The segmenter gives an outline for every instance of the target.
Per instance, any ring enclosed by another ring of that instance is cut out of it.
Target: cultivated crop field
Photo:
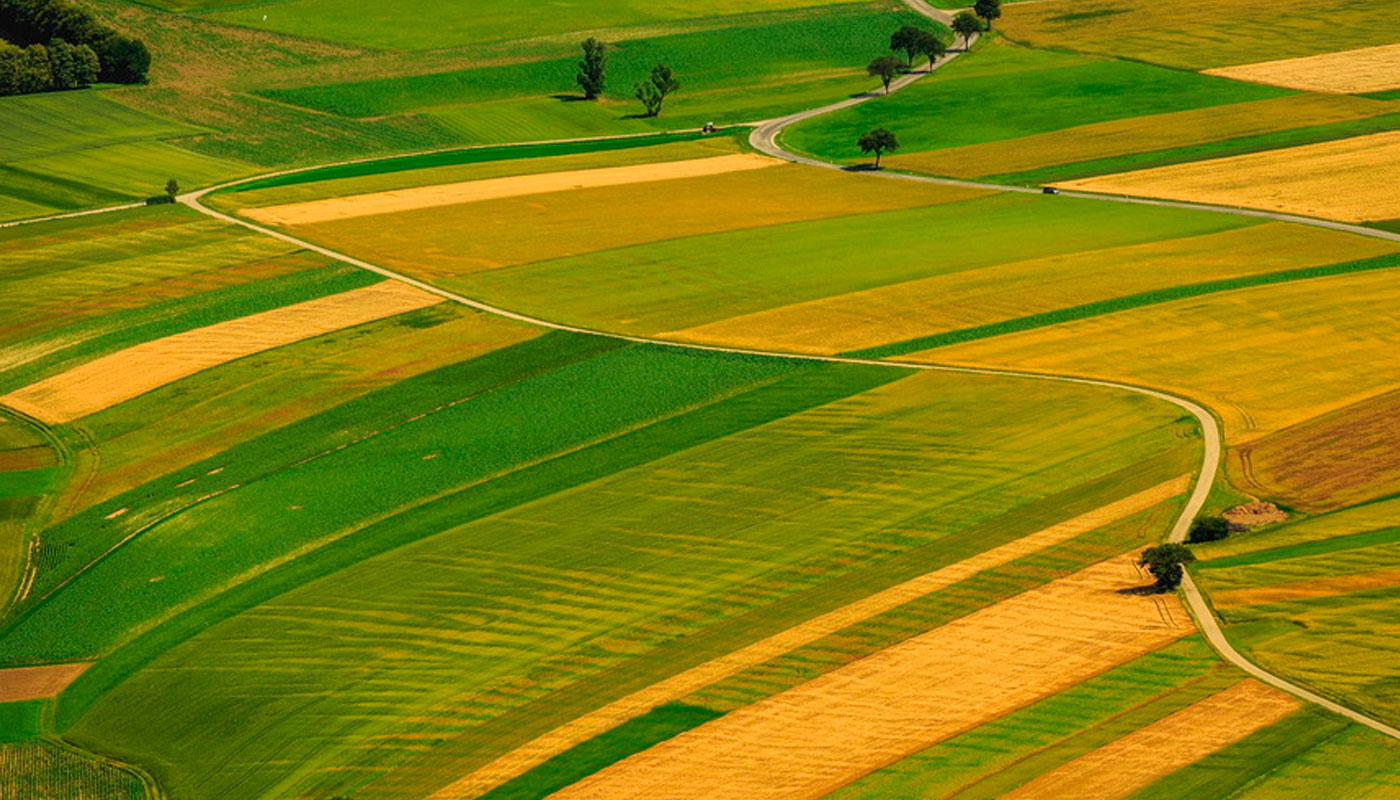
[[[1400,597],[1400,317],[1400,207],[1391,192],[1400,114],[1393,69],[1400,28],[1382,0],[1330,0],[1292,9],[1264,0],[961,2],[584,0],[564,4],[183,0],[34,0],[0,16],[0,48],[0,429],[0,800],[358,800],[1102,798],[1193,800],[1400,797],[1400,657],[1394,621]],[[76,81],[84,51],[54,40],[87,40],[103,76]]]

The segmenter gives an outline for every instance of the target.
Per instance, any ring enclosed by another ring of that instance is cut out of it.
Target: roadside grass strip
[[[786,225],[831,219],[833,225],[880,212],[946,204],[991,195],[987,190],[927,185],[906,187],[895,193],[882,181],[852,181],[848,176],[823,169],[784,164],[764,169],[490,200],[459,206],[387,213],[365,218],[292,227],[290,233],[426,280],[441,281],[525,264],[629,247],[645,252],[697,236],[758,229],[777,232]],[[563,291],[555,299],[566,306],[571,295]],[[584,273],[574,273],[571,279],[595,281]],[[672,269],[689,271],[688,264],[676,263]],[[519,283],[514,275],[503,280]]]
[[[1335,276],[1237,290],[1139,308],[916,353],[910,358],[949,364],[1004,367],[1089,376],[1156,386],[1203,400],[1222,417],[1230,445],[1239,444],[1391,391],[1400,383],[1400,320],[1388,311],[1400,300],[1400,275],[1388,270]]]
[[[1331,510],[1400,492],[1400,449],[1394,446],[1400,414],[1400,391],[1394,391],[1357,403],[1288,428],[1238,448],[1231,466],[1244,487],[1265,491],[1291,505],[1314,513]]]
[[[118,404],[156,388],[226,362],[329,332],[440,303],[440,297],[396,281],[384,281],[370,286],[236,319],[145,343],[95,360],[1,397],[0,402],[49,423],[68,422]]]
[[[1378,258],[1400,249],[1394,244],[1302,226],[1269,223],[1216,233],[968,269],[739,316],[661,335],[682,341],[827,354],[855,352],[863,356],[884,357],[1192,296],[1271,282],[1400,265],[1400,258]]]
[[[577,171],[555,172],[413,188],[245,210],[243,215],[260,222],[276,225],[305,225],[399,212],[558,192],[693,178],[769,168],[785,162],[755,154],[735,154],[707,158]]]
[[[1099,800],[1119,800],[1167,775],[1280,720],[1303,707],[1296,698],[1252,680],[1245,680],[1047,773],[1003,796],[1007,800],[1075,800],[1089,796]]]
[[[1144,584],[1129,555],[1104,562],[931,631],[685,733],[593,775],[554,795],[559,798],[743,798],[750,799],[822,795],[892,762],[1172,642],[1190,630],[1189,618],[1173,597],[1139,595],[1124,591]]]
[[[475,797],[572,747],[664,703],[670,702],[750,668],[975,575],[1068,540],[1086,532],[1144,511],[1184,492],[1190,483],[1190,476],[1183,476],[980,554],[897,585],[678,674],[575,719],[431,795],[434,800],[462,800]]]
[[[1362,94],[1400,89],[1400,43],[1297,58],[1269,61],[1207,70],[1205,73],[1233,79],[1279,86],[1313,92],[1349,94]]]
[[[54,697],[75,680],[90,666],[91,662],[0,669],[0,703],[41,699]]]
[[[886,160],[891,168],[962,178],[1011,175],[1052,167],[1190,147],[1305,128],[1377,117],[1400,111],[1400,105],[1366,98],[1305,94],[1242,102],[1082,125],[1000,141],[910,153],[895,153]]]
[[[1253,208],[1356,223],[1383,221],[1400,217],[1400,198],[1393,189],[1400,181],[1400,130],[1335,141],[1063,182],[1061,188],[1111,194],[1159,198],[1227,206]]]

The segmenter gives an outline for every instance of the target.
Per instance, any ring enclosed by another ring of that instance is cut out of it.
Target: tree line
[[[107,26],[86,10],[65,0],[0,0],[0,82],[0,95],[21,94],[78,88],[100,81],[118,83],[140,83],[145,81],[151,60],[149,51],[143,42]]]

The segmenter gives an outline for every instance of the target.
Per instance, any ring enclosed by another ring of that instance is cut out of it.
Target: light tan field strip
[[[80,676],[85,670],[91,666],[91,662],[74,663],[43,666],[0,669],[0,703],[40,699],[54,697]]]
[[[435,793],[431,800],[461,800],[476,797],[566,750],[669,701],[676,700],[713,683],[985,571],[1146,510],[1187,491],[1191,476],[1186,475],[890,588],[678,674],[567,723]]]
[[[92,361],[1,397],[0,403],[49,423],[64,423],[110,407],[180,379],[236,359],[331,332],[444,302],[442,297],[393,280],[264,312],[146,342]]]
[[[1356,94],[1386,91],[1400,88],[1400,44],[1391,44],[1304,57],[1270,61],[1206,70],[1208,74],[1239,80],[1317,92]]]
[[[701,177],[780,166],[785,162],[751,153],[688,160],[516,176],[395,190],[243,210],[241,214],[263,223],[281,225],[304,225],[444,206],[556,192]]]
[[[1116,800],[1127,796],[1167,775],[1224,748],[1302,708],[1302,703],[1293,697],[1249,678],[1231,687],[1093,751],[1035,779],[1012,792],[1002,796],[1002,800]]]
[[[1191,621],[1174,597],[1124,592],[1149,582],[1133,565],[1135,554],[1128,554],[1093,566],[893,646],[687,732],[588,777],[552,796],[560,799],[603,798],[610,800],[767,800],[820,797],[868,773],[1160,647],[1193,630]]]
[[[1219,159],[1090,178],[1057,184],[1067,189],[1251,208],[1357,223],[1400,218],[1400,193],[1394,189],[1400,182],[1400,132],[1390,132]]]
[[[1400,569],[1387,569],[1351,574],[1308,579],[1261,587],[1224,591],[1211,594],[1213,604],[1218,607],[1257,605],[1315,599],[1353,593],[1400,587]]]

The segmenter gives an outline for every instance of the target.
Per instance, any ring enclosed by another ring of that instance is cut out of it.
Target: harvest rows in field
[[[1278,60],[1219,68],[1206,71],[1212,74],[1239,80],[1275,85],[1313,92],[1360,94],[1385,91],[1400,88],[1400,43],[1292,59]]]
[[[1143,597],[1120,591],[1143,583],[1128,559],[1114,559],[963,618],[676,737],[563,790],[559,798],[693,797],[698,796],[746,798],[805,796],[829,792],[875,769],[1171,642],[1189,630],[1189,619],[1173,598]]]
[[[678,674],[569,722],[435,793],[436,800],[475,797],[572,747],[664,703],[675,701],[720,680],[947,587],[983,571],[995,568],[1140,512],[1178,496],[1186,490],[1190,478],[1183,476],[1022,538],[897,585]]]
[[[1383,221],[1400,218],[1400,199],[1393,190],[1400,177],[1400,131],[1232,157],[1065,182],[1062,187],[1102,193],[1155,197],[1228,206],[1241,206],[1351,222]]]
[[[725,156],[579,171],[552,172],[403,189],[246,210],[244,215],[261,222],[282,225],[305,225],[509,198],[586,189],[688,179],[768,168],[783,162],[755,154],[735,154]]]
[[[336,330],[420,309],[443,301],[441,297],[393,280],[256,314],[148,342],[108,355],[0,397],[0,402],[50,423],[68,422],[112,406],[172,382],[226,362]]]

